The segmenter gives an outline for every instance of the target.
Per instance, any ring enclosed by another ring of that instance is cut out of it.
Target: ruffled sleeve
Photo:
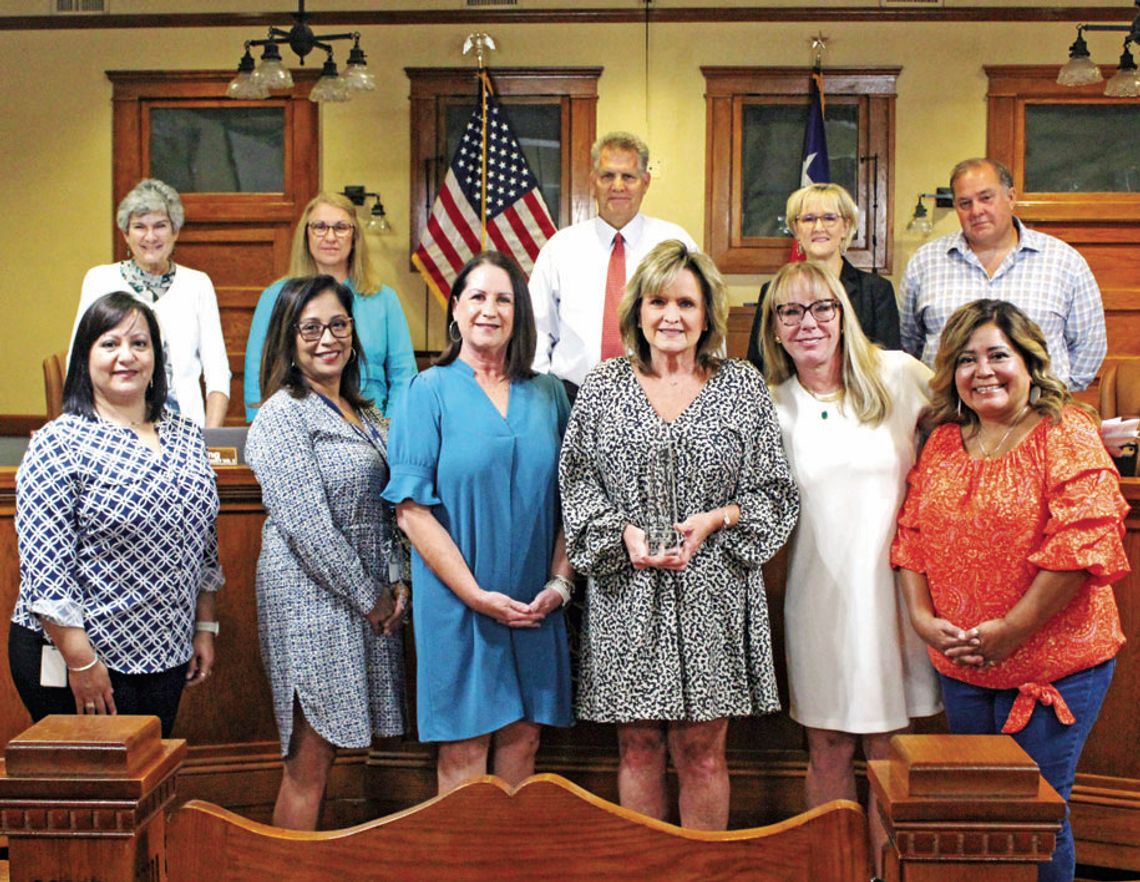
[[[1045,453],[1046,498],[1049,514],[1041,547],[1028,558],[1031,563],[1045,570],[1058,571],[1088,570],[1092,577],[1091,584],[1107,585],[1117,581],[1131,570],[1123,547],[1124,523],[1129,507],[1120,492],[1119,479],[1092,419],[1078,409],[1070,407],[1063,412],[1061,423],[1047,430]]]
[[[438,396],[433,370],[413,377],[392,421],[388,451],[390,477],[382,497],[394,505],[407,500],[430,507],[442,504],[436,488],[436,474],[441,445],[441,421],[442,407]]]
[[[559,472],[567,555],[575,571],[590,576],[610,575],[631,566],[622,535],[629,518],[612,502],[598,455],[598,427],[611,411],[606,405],[613,395],[614,372],[608,362],[603,362],[588,375],[582,385],[570,415],[561,450]]]
[[[737,485],[729,499],[737,503],[741,513],[739,521],[731,528],[718,533],[726,554],[748,569],[755,569],[768,561],[786,542],[799,517],[799,494],[785,456],[780,437],[779,423],[770,394],[759,373],[749,365],[726,361],[719,370],[736,372],[742,391],[739,397],[738,416],[749,425],[744,437],[744,453]]]

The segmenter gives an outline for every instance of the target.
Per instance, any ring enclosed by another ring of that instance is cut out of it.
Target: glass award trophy
[[[676,461],[672,446],[667,440],[649,461],[645,471],[646,509],[646,537],[650,555],[660,555],[680,547],[682,538],[674,526],[678,520],[676,501]]]

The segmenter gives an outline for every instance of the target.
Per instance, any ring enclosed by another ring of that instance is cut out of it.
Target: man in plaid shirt
[[[903,349],[932,366],[944,323],[959,306],[980,298],[1004,299],[1016,305],[1041,327],[1047,342],[1053,372],[1074,391],[1084,390],[1095,378],[1107,351],[1105,319],[1100,291],[1087,262],[1075,249],[1056,238],[1028,228],[1013,215],[1016,198],[1011,171],[996,160],[976,158],[960,162],[952,171],[950,183],[962,231],[938,239],[921,247],[910,260],[904,277],[901,331]]]

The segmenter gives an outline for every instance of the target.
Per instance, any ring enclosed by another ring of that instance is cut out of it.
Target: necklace
[[[992,452],[986,446],[982,438],[982,431],[980,423],[976,437],[979,448],[980,448],[984,458],[989,459],[997,455],[1014,430],[1021,422],[1029,410],[1029,405],[1025,404],[1017,417],[1004,433]]]
[[[838,402],[843,399],[845,392],[844,387],[840,386],[826,392],[816,392],[812,390],[797,379],[800,385],[811,397],[822,404],[828,404]],[[829,409],[825,406],[821,411],[820,415],[821,419],[826,420],[829,418]]]

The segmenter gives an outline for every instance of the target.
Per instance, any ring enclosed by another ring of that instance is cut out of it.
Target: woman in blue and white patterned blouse
[[[191,421],[165,410],[166,382],[159,328],[153,312],[129,293],[117,292],[98,298],[82,317],[76,332],[64,391],[63,414],[34,435],[18,472],[16,521],[21,581],[9,636],[9,665],[21,698],[35,721],[51,713],[108,714],[153,714],[160,718],[164,737],[171,734],[183,686],[199,684],[209,675],[214,659],[214,593],[224,582],[218,560],[215,521],[219,506],[214,474],[208,464],[201,430]]]
[[[262,655],[270,681],[285,768],[273,814],[274,825],[296,829],[315,829],[328,776],[338,747],[368,747],[372,737],[403,734],[405,726],[401,628],[409,592],[402,579],[402,549],[396,535],[393,511],[379,496],[388,479],[386,419],[360,389],[361,341],[354,328],[352,291],[328,275],[290,279],[282,288],[270,318],[261,372],[261,407],[249,431],[246,454],[260,484],[267,513],[257,571],[258,616]]]

